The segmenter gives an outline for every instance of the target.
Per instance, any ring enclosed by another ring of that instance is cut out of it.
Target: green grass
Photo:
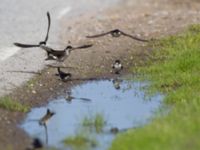
[[[152,122],[146,126],[131,130],[126,133],[119,135],[113,142],[110,150],[189,150],[200,150],[200,144],[199,140],[200,136],[200,25],[192,25],[185,33],[175,36],[168,37],[156,42],[152,46],[154,51],[149,57],[148,65],[146,65],[137,69],[138,73],[144,78],[151,81],[150,90],[152,92],[158,91],[165,94],[164,103],[171,105],[171,110],[167,116],[154,118]]]
[[[70,137],[66,137],[68,138],[64,139],[63,143],[67,146],[69,146],[74,150],[74,149],[77,150],[75,149],[79,150],[81,149],[82,150],[87,150],[92,147],[95,147],[97,145],[97,141],[93,138],[92,138],[86,134],[82,133],[78,133],[77,135]]]
[[[102,114],[98,113],[97,114],[93,114],[90,116],[85,116],[81,122],[81,126],[77,129],[77,134],[73,136],[65,138],[63,142],[66,146],[70,146],[73,150],[75,149],[80,150],[80,149],[85,150],[87,150],[93,147],[96,147],[98,144],[96,140],[96,134],[93,133],[94,131],[98,133],[101,132],[105,124],[104,118]]]
[[[0,108],[6,109],[10,111],[12,111],[25,112],[29,111],[29,107],[24,105],[23,105],[7,96],[4,97],[0,98]]]
[[[83,150],[87,150],[97,146],[98,144],[97,140],[96,142],[97,134],[95,133],[99,133],[102,131],[105,124],[105,121],[103,115],[99,113],[98,113],[88,116],[84,117],[80,124],[81,126],[78,127],[76,131],[77,132],[74,136],[68,137],[63,140],[63,142],[65,145],[70,147],[74,150],[78,150],[82,149]]]
[[[102,131],[105,124],[105,120],[102,114],[98,113],[92,116],[87,117],[89,116],[87,116],[83,119],[82,124],[84,127],[94,128],[96,131],[98,133]]]

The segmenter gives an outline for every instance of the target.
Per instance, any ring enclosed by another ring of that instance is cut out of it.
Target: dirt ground
[[[66,82],[59,81],[55,74],[57,69],[51,68],[45,68],[42,73],[42,75],[36,75],[30,82],[15,90],[11,96],[17,101],[30,106],[33,107],[39,106],[47,104],[48,100],[61,94],[68,88],[82,82],[88,78],[98,78],[111,77],[115,76],[111,72],[111,65],[115,59],[120,59],[124,65],[123,75],[129,72],[129,67],[136,65],[136,62],[144,60],[147,54],[152,49],[147,47],[147,43],[136,41],[126,37],[113,38],[109,36],[93,39],[86,39],[85,36],[103,32],[118,28],[125,32],[132,34],[145,39],[156,39],[182,31],[188,24],[200,23],[200,10],[199,12],[200,3],[196,0],[147,0],[123,0],[118,6],[114,6],[107,10],[101,11],[97,13],[83,14],[78,18],[71,17],[70,21],[64,19],[61,23],[63,30],[60,34],[60,46],[63,47],[70,41],[72,45],[79,46],[79,45],[88,43],[93,44],[93,47],[84,50],[72,52],[71,56],[65,60],[65,65],[74,68],[62,69],[73,74],[72,81]],[[23,150],[31,143],[31,139],[18,126],[23,120],[26,114],[17,112],[10,112],[0,108],[0,122],[0,150],[10,149],[17,150]]]

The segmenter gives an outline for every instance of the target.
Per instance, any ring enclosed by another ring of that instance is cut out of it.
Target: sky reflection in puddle
[[[71,96],[75,97],[71,102],[67,102],[64,95],[58,98],[51,101],[48,105],[44,107],[34,108],[28,113],[26,118],[21,127],[32,137],[36,137],[40,138],[45,143],[45,132],[44,127],[40,126],[36,120],[40,119],[46,112],[47,108],[56,113],[49,121],[47,125],[48,129],[48,145],[51,146],[58,147],[62,149],[69,149],[64,147],[62,142],[66,137],[75,135],[80,127],[82,121],[84,117],[91,116],[95,114],[102,114],[106,121],[106,125],[103,129],[103,133],[97,135],[97,139],[99,146],[93,149],[97,150],[102,149],[106,149],[109,145],[114,137],[114,134],[107,134],[112,127],[116,127],[120,130],[136,127],[144,124],[148,122],[150,118],[153,114],[161,105],[162,100],[163,96],[158,94],[151,97],[147,100],[144,91],[140,89],[144,87],[148,84],[145,83],[129,81],[120,81],[120,89],[114,87],[113,80],[101,80],[97,81],[93,81],[82,84],[71,89]],[[91,99],[91,101],[87,101],[76,98],[84,98]]]

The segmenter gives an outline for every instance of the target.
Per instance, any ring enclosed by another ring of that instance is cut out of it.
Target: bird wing
[[[87,45],[83,45],[78,47],[74,47],[72,48],[73,50],[78,49],[83,49],[88,48],[93,46],[93,44],[89,44]]]
[[[45,51],[50,53],[55,51],[55,50],[45,45],[41,45],[40,48],[44,50],[45,50]]]
[[[111,33],[111,31],[110,31],[108,32],[107,32],[95,35],[90,36],[86,36],[86,38],[97,38],[103,36],[104,36]]]
[[[41,72],[29,71],[20,71],[14,70],[12,71],[6,71],[8,72],[21,73],[28,73],[41,75]]]
[[[15,46],[23,48],[30,48],[35,47],[39,47],[39,45],[26,44],[18,43],[14,43]]]
[[[45,42],[47,42],[50,28],[51,22],[50,14],[51,13],[47,12],[48,24],[47,33],[45,39],[44,43]]]
[[[138,41],[144,42],[148,42],[148,40],[142,39],[135,36],[133,36],[129,34],[125,33],[122,31],[120,31],[122,35],[126,36]]]

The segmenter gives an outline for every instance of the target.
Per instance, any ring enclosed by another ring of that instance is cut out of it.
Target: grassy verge
[[[165,103],[170,104],[172,109],[167,116],[155,118],[151,123],[143,127],[132,130],[117,137],[112,144],[110,150],[181,150],[200,150],[200,144],[199,140],[200,134],[200,25],[193,25],[183,34],[166,38],[156,42],[153,46],[154,51],[149,58],[149,61],[146,66],[138,68],[138,73],[143,74],[143,77],[152,81],[151,89],[159,91],[165,94]]]
[[[71,148],[77,150],[75,149],[80,150],[80,149],[83,150],[87,150],[91,148],[92,147],[96,147],[97,143],[96,139],[92,138],[90,138],[87,134],[81,133],[78,134],[72,137],[67,137],[63,142],[66,146],[70,146]]]
[[[28,108],[30,107],[23,105],[7,96],[0,98],[0,108],[6,109],[10,111],[13,111],[26,112],[30,109]]]
[[[98,113],[93,116],[88,117],[88,116],[85,117],[82,122],[82,126],[84,127],[88,127],[92,129],[93,127],[97,133],[101,132],[102,131],[105,124],[105,120],[102,114]]]
[[[96,134],[95,134],[92,132],[100,133],[102,130],[105,124],[104,118],[102,114],[98,113],[97,114],[89,116],[84,117],[82,121],[81,122],[81,126],[77,129],[77,133],[73,136],[65,138],[63,142],[66,146],[73,148],[71,149],[76,149],[81,150],[79,149],[86,150],[96,147],[98,144],[96,140]]]

